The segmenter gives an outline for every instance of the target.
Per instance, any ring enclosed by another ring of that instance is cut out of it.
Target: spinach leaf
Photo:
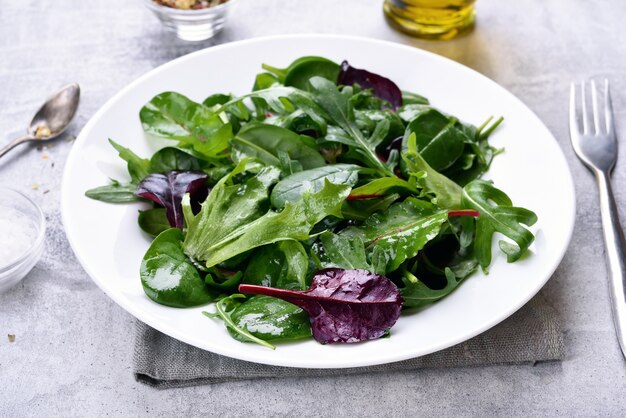
[[[395,284],[386,277],[362,270],[325,269],[316,274],[309,289],[305,291],[298,291],[242,284],[238,290],[243,293],[272,296],[293,304],[305,310],[309,315],[313,337],[322,344],[343,342],[352,343],[379,338],[387,333],[399,318],[402,304],[402,299]]]
[[[408,149],[401,155],[412,177],[416,179],[418,184],[423,188],[425,192],[434,195],[432,201],[441,207],[449,209],[461,208],[461,197],[462,191],[461,187],[449,179],[432,168],[422,157],[417,150],[416,143],[415,134],[411,134],[408,139]]]
[[[444,115],[440,112],[432,108],[418,114],[408,125],[405,134],[406,140],[411,134],[415,135],[417,150],[425,161],[435,170],[441,171],[449,167],[460,157],[464,150],[466,142],[470,140],[456,125],[458,121],[454,118],[450,118]]]
[[[228,146],[228,142],[232,135],[231,125],[224,121],[218,113],[201,104],[197,103],[178,93],[172,92],[165,92],[156,96],[140,110],[140,118],[144,131],[150,134],[179,141],[181,146],[192,148],[201,155],[210,158],[224,157],[224,151]]]
[[[425,97],[418,94],[412,92],[402,91],[402,101],[405,106],[408,105],[419,104],[423,105],[427,105],[429,104],[429,100]]]
[[[366,138],[360,130],[355,121],[354,111],[348,99],[348,96],[338,91],[335,84],[321,77],[313,77],[310,82],[315,92],[315,102],[325,111],[332,122],[345,132],[346,135],[326,136],[326,140],[340,142],[352,147],[354,151],[364,162],[384,175],[389,176],[394,176],[393,172],[380,160],[376,154],[376,148],[384,138],[383,131],[385,135],[389,127],[389,122],[385,120],[379,122],[380,128],[373,133],[370,138]]]
[[[90,189],[85,192],[86,196],[92,199],[110,203],[131,203],[140,200],[135,196],[136,184],[128,183],[123,184],[116,180],[111,180],[111,184]]]
[[[264,346],[271,349],[275,349],[275,346],[260,338],[258,338],[245,329],[243,328],[233,321],[232,316],[236,308],[242,304],[242,299],[245,300],[247,296],[240,294],[233,294],[233,295],[223,298],[216,302],[215,305],[216,312],[214,313],[203,311],[204,315],[210,318],[219,318],[223,320],[229,332],[232,335],[236,334],[239,341],[250,341]]]
[[[299,162],[304,169],[308,169],[322,166],[326,163],[318,151],[307,145],[299,135],[287,129],[271,125],[256,123],[250,123],[245,126],[231,141],[233,152],[233,159],[236,163],[247,157],[255,158],[269,165],[281,166],[280,154],[283,153],[291,159]]]
[[[294,340],[311,337],[311,327],[307,313],[297,306],[279,299],[267,296],[254,296],[248,300],[240,304],[232,311],[231,319],[239,328],[248,332],[254,336],[265,341],[282,340]],[[246,337],[229,327],[229,332],[233,338],[243,341],[248,341]]]
[[[484,180],[474,180],[463,188],[462,198],[464,207],[477,210],[480,214],[476,222],[476,237],[474,243],[474,251],[480,265],[485,271],[491,262],[491,250],[493,233],[498,232],[511,239],[514,243],[501,240],[499,244],[500,248],[507,256],[508,262],[513,262],[519,259],[526,251],[534,239],[534,235],[522,225],[531,226],[538,220],[535,213],[527,209],[519,207],[513,207],[510,198],[502,191],[494,187],[492,183]]]
[[[141,229],[145,232],[156,237],[162,232],[172,227],[171,226],[167,218],[166,211],[164,208],[155,208],[139,212],[138,223]]]
[[[308,170],[299,172],[286,177],[277,183],[272,192],[271,197],[271,202],[274,207],[281,209],[285,206],[286,202],[293,202],[299,200],[304,192],[308,190],[313,192],[317,192],[322,189],[326,181],[336,184],[345,184],[350,186],[354,186],[358,179],[358,172],[362,167],[350,164],[335,164],[333,165],[326,165]]]
[[[209,290],[205,285],[199,273],[184,253],[181,247],[181,242],[183,238],[183,232],[176,228],[171,228],[161,233],[152,243],[141,262],[140,275],[144,291],[149,298],[162,305],[181,308],[202,305],[212,301],[217,295]]]
[[[317,76],[323,77],[333,82],[336,82],[340,71],[340,66],[334,62],[323,57],[311,56],[305,56],[297,59],[293,62],[285,69],[280,69],[263,64],[264,69],[275,74],[280,82],[287,86],[292,86],[306,91],[310,91],[311,87],[309,83],[310,78]]]
[[[184,246],[186,253],[194,259],[203,261],[210,267],[241,253],[260,246],[284,240],[305,240],[309,238],[309,234],[314,225],[329,215],[341,216],[341,205],[349,193],[350,187],[327,182],[318,193],[304,193],[300,201],[287,203],[282,212],[269,211],[256,220],[246,219],[249,212],[246,202],[241,203],[236,199],[228,198],[219,185],[214,188],[198,215],[190,222]],[[245,187],[245,192],[253,187]]]
[[[386,262],[386,272],[391,272],[395,270],[407,259],[415,257],[425,244],[437,236],[443,223],[448,220],[448,213],[427,202],[413,198],[408,198],[404,201],[391,206],[383,213],[376,213],[370,216],[360,227],[349,227],[339,233],[342,237],[353,239],[358,237],[366,244],[368,251],[372,252],[376,249],[384,254]]]
[[[189,153],[173,147],[166,147],[156,152],[150,159],[149,170],[152,173],[166,173],[172,171],[198,171],[207,166],[207,164],[201,161]]]
[[[149,160],[141,158],[129,149],[124,147],[110,139],[109,140],[110,144],[118,151],[120,158],[127,162],[127,168],[131,179],[131,183],[135,184],[139,182],[149,174],[149,167],[150,163]]]
[[[306,288],[306,275],[308,267],[308,256],[302,244],[296,241],[289,240],[263,246],[256,250],[244,273],[243,282],[247,284],[253,284],[272,287],[273,286],[283,288],[302,289]]]
[[[352,220],[363,221],[373,214],[379,212],[383,212],[387,210],[391,204],[392,204],[401,197],[397,192],[389,195],[368,199],[346,201],[342,207],[342,214],[344,218]]]

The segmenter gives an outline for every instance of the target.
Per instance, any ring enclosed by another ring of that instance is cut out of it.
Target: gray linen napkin
[[[377,372],[404,371],[425,368],[455,367],[510,363],[534,363],[538,361],[559,360],[564,356],[563,336],[560,321],[556,312],[539,294],[512,316],[497,326],[463,343],[429,355],[404,361],[376,366],[342,369],[306,369],[270,366],[238,360],[222,356],[185,344],[158,331],[137,320],[133,370],[137,381],[159,388],[171,388],[261,378],[330,376]]]

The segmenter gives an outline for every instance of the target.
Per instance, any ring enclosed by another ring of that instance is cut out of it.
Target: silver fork
[[[599,109],[598,94],[595,81],[591,80],[591,115],[588,107],[585,84],[584,80],[580,86],[580,112],[577,105],[577,89],[575,84],[571,84],[569,118],[571,141],[575,152],[579,158],[596,177],[599,190],[600,205],[610,283],[610,290],[613,319],[622,353],[626,358],[626,243],[619,219],[617,207],[613,194],[610,182],[610,175],[615,165],[617,157],[617,139],[615,131],[608,79],[604,83],[604,92],[603,109]]]

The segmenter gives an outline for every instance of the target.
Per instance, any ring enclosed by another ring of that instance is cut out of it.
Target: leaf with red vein
[[[309,314],[313,336],[319,343],[351,343],[380,338],[395,324],[399,317],[403,301],[398,289],[394,283],[384,276],[360,269],[350,270],[332,268],[319,271],[314,277],[311,285],[307,291],[298,291],[243,284],[238,287],[241,293],[271,296],[287,301],[303,309]]]

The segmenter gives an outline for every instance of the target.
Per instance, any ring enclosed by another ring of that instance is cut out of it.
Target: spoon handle
[[[0,157],[1,157],[16,146],[29,141],[33,139],[28,135],[25,135],[23,136],[18,138],[14,140],[10,143],[2,148],[0,148]]]

